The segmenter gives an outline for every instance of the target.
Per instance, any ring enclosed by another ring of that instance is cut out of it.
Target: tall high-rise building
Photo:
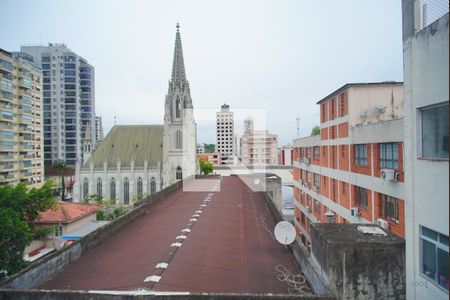
[[[254,123],[252,118],[250,117],[246,117],[248,118],[244,119],[244,133],[252,133],[254,129]]]
[[[224,164],[233,160],[228,161],[229,157],[231,160],[235,155],[235,149],[234,126],[234,113],[229,109],[229,105],[223,104],[221,107],[221,111],[216,113],[217,143],[217,152],[221,152],[222,162]]]
[[[104,136],[102,122],[102,117],[98,116],[96,116],[95,119],[95,140],[97,141],[97,145],[99,141],[103,139]]]
[[[42,72],[34,63],[33,56],[21,52],[11,53],[0,48],[0,185],[15,184],[22,182],[32,185],[39,185],[44,181],[42,121]]]
[[[448,299],[449,295],[449,98],[449,13],[448,1],[435,2],[409,1],[403,0],[403,62],[405,93],[404,125],[405,149],[404,153],[405,169],[405,186],[406,210],[405,234],[406,246],[406,299]]]
[[[32,55],[35,59],[36,64],[42,68],[43,78],[44,132],[44,163],[48,165],[60,160],[65,161],[67,165],[74,166],[76,162],[82,155],[82,142],[86,129],[90,127],[93,145],[96,145],[95,134],[95,92],[94,69],[86,60],[69,49],[63,44],[50,44],[46,46],[22,46],[21,51]]]

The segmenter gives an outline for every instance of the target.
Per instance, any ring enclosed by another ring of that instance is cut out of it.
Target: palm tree
[[[65,161],[61,160],[57,160],[53,165],[54,169],[56,170],[58,174],[61,178],[61,201],[64,201],[65,199],[65,184],[64,180],[65,174],[68,169],[67,165],[66,165]]]

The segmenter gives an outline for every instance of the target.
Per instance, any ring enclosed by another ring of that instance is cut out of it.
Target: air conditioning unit
[[[382,219],[378,218],[376,222],[378,226],[379,226],[384,229],[388,230],[389,225],[388,222]]]
[[[351,207],[351,216],[355,217],[359,217],[360,216],[359,209],[356,207]]]
[[[380,174],[380,178],[384,180],[392,181],[396,181],[396,171],[393,169],[381,169]]]
[[[309,158],[305,157],[303,160],[303,161],[306,165],[310,165],[311,164],[311,160]]]
[[[317,193],[319,190],[320,189],[316,186],[313,186],[312,190]]]

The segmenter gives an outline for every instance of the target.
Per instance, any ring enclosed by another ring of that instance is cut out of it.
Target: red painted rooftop
[[[215,191],[207,202],[209,192],[190,192],[180,189],[170,194],[151,206],[146,214],[139,217],[116,234],[78,259],[53,278],[42,285],[41,289],[102,290],[133,290],[142,289],[173,292],[180,291],[196,293],[204,292],[215,293],[268,293],[289,294],[288,284],[276,267],[282,264],[292,275],[300,273],[293,256],[287,248],[277,242],[265,228],[273,230],[276,222],[266,204],[262,193],[252,192],[238,176],[223,177],[223,182],[217,177],[207,181],[208,186],[219,185],[221,191]],[[166,269],[156,267],[161,261],[168,264]],[[159,282],[147,281],[153,276],[160,276]],[[171,246],[175,242],[181,243],[181,247]],[[188,228],[191,232],[181,231]]]
[[[96,204],[75,203],[69,202],[65,202],[59,201],[56,206],[47,210],[40,214],[40,218],[36,220],[36,223],[69,223],[91,214],[96,212],[101,206]]]

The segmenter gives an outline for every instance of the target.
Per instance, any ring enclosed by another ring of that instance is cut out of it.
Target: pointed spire
[[[186,83],[186,79],[184,63],[183,54],[182,48],[181,37],[179,30],[180,25],[177,22],[176,28],[177,28],[175,44],[174,53],[172,73],[171,83],[175,86],[180,86],[180,87]]]

